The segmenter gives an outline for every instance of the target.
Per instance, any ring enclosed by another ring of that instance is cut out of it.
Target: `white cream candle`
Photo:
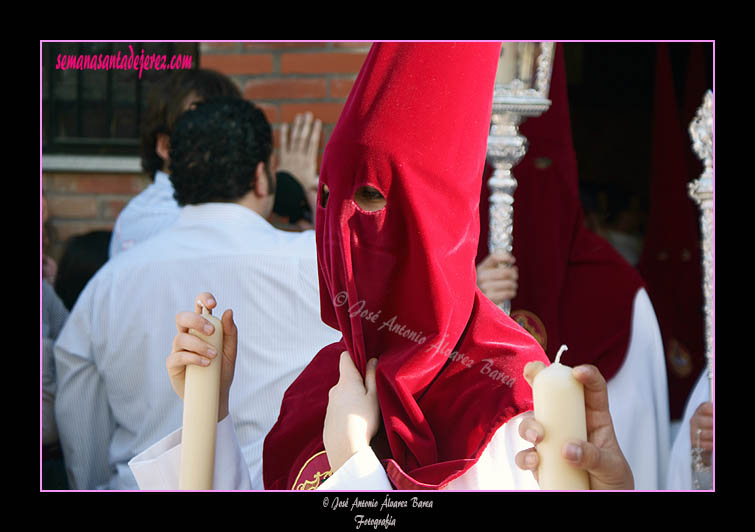
[[[568,463],[562,456],[562,446],[569,440],[587,440],[587,435],[583,385],[573,377],[571,368],[560,363],[561,356],[567,346],[562,346],[557,355],[555,362],[542,370],[534,377],[532,385],[535,418],[544,428],[544,439],[535,446],[539,456],[538,479],[540,487],[545,490],[590,490],[589,478],[586,472]]]
[[[179,482],[179,490],[212,490],[213,484],[216,432],[218,417],[220,374],[222,355],[223,335],[221,321],[209,313],[204,307],[201,315],[215,326],[212,335],[207,336],[191,328],[190,333],[210,343],[217,353],[208,366],[189,365],[186,367],[182,437]]]

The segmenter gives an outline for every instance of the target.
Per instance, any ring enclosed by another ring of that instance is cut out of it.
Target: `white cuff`
[[[343,491],[360,491],[364,490],[387,491],[392,490],[393,488],[382,465],[370,447],[365,447],[351,457],[330,477],[316,489],[320,490]]]
[[[128,464],[141,490],[178,490],[179,480],[182,429],[179,428],[130,460]],[[213,482],[213,490],[247,490],[251,489],[248,467],[243,457],[230,415],[217,424],[215,462],[215,470]]]
[[[178,480],[180,457],[181,430],[180,428],[170,434],[130,460],[128,464],[141,490],[173,490],[178,489]]]

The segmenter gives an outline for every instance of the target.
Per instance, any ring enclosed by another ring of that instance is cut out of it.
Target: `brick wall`
[[[318,42],[278,43],[208,42],[200,44],[199,66],[220,71],[230,77],[238,84],[246,98],[255,102],[263,109],[272,125],[277,144],[281,123],[292,121],[297,113],[310,111],[324,123],[320,151],[320,155],[339,116],[343,105],[370,46],[368,42]],[[97,229],[111,229],[116,217],[125,204],[151,182],[148,176],[137,173],[98,173],[70,170],[65,172],[44,172],[42,178],[50,216],[48,225],[51,229],[49,253],[55,258],[59,258],[66,240],[71,236]]]
[[[320,152],[324,146],[339,116],[344,103],[369,49],[370,43],[362,42],[301,42],[297,43],[200,43],[200,66],[225,73],[237,82],[245,97],[255,102],[263,109],[274,128],[276,143],[281,123],[292,121],[297,113],[310,111],[323,122],[323,133]]]
[[[44,172],[43,177],[43,187],[49,215],[49,220],[46,229],[50,231],[48,253],[58,261],[66,240],[72,236],[95,230],[111,230],[117,215],[130,199],[152,182],[146,174],[113,174],[66,172]]]

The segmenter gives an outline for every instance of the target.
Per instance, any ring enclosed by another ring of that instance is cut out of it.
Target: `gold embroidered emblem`
[[[545,327],[542,321],[533,313],[529,311],[521,309],[517,309],[511,313],[510,317],[529,333],[541,346],[545,351],[547,347],[547,335]]]
[[[326,479],[333,475],[324,450],[310,457],[301,468],[291,489],[294,490],[313,490],[320,486]]]

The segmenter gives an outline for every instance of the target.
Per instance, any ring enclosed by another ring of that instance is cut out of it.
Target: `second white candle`
[[[538,481],[542,490],[590,490],[589,478],[586,472],[568,463],[562,456],[562,446],[569,440],[587,440],[586,420],[583,385],[572,376],[572,368],[560,363],[560,357],[567,346],[562,346],[554,363],[540,371],[535,377],[532,384],[535,419],[544,427],[544,439],[535,446],[539,456]]]

